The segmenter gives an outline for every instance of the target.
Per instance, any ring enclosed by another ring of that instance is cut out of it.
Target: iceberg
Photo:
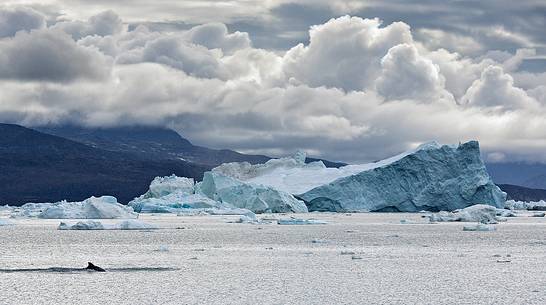
[[[509,200],[505,202],[505,207],[506,209],[515,210],[535,210],[546,211],[546,201],[543,200],[539,201],[533,201],[527,202],[521,201]]]
[[[61,222],[58,227],[59,230],[143,230],[158,229],[157,226],[140,221],[132,219],[126,220],[119,223],[113,224],[104,224],[98,221],[91,220],[81,221],[74,224],[68,224],[64,222]]]
[[[176,213],[180,215],[197,215],[202,214],[225,215],[236,215],[245,214],[251,211],[244,209],[240,209],[230,204],[212,199],[200,193],[195,193],[196,187],[193,179],[173,175],[166,177],[157,177],[151,182],[149,190],[144,194],[128,203],[136,212],[143,213]]]
[[[304,202],[297,199],[292,195],[269,186],[251,183],[247,183],[214,171],[204,173],[203,181],[196,185],[196,193],[202,194],[214,200],[239,208],[247,209],[255,213],[283,213],[287,212],[302,213],[308,212],[307,208]]]
[[[435,142],[426,143],[414,149],[384,160],[372,163],[346,166],[338,168],[326,168],[321,161],[304,164],[305,155],[299,151],[294,157],[269,160],[264,164],[252,165],[246,162],[236,163],[227,163],[213,169],[212,173],[227,176],[246,183],[266,186],[291,194],[304,201],[310,211],[352,212],[379,211],[398,211],[405,212],[453,210],[481,203],[499,207],[504,205],[506,195],[491,180],[481,159],[478,142],[471,141],[457,146],[441,145]]]
[[[497,215],[499,213],[498,209],[494,207],[489,205],[478,204],[469,207],[451,212],[443,211],[429,215],[429,220],[432,222],[477,222],[485,224],[495,224],[498,222]]]
[[[12,215],[12,217],[35,217],[47,219],[104,219],[127,218],[136,218],[137,214],[131,208],[118,203],[116,198],[111,196],[102,196],[100,197],[91,197],[81,202],[71,202],[63,201],[52,203],[28,203],[22,206],[19,211]]]
[[[430,143],[420,147],[416,150],[401,157],[397,157],[387,162],[380,162],[381,166],[374,167],[349,176],[339,178],[327,184],[315,188],[297,196],[305,201],[310,211],[333,211],[337,212],[358,211],[387,211],[416,212],[421,210],[434,211],[461,209],[476,204],[485,204],[500,208],[504,206],[506,195],[493,182],[489,176],[480,155],[478,142],[473,141],[457,146],[440,145],[436,143]]]

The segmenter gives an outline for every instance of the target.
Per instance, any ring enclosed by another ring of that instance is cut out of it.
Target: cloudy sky
[[[419,0],[415,1],[255,0],[224,1],[66,0],[18,1],[2,0],[0,6],[0,121],[18,123],[28,126],[68,123],[95,126],[145,124],[172,127],[196,144],[278,156],[302,149],[315,156],[350,162],[377,160],[430,140],[453,144],[475,138],[480,141],[485,158],[492,162],[521,160],[546,163],[546,2],[537,0],[453,1]]]

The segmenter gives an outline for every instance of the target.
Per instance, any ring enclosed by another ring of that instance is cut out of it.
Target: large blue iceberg
[[[423,210],[433,211],[461,209],[476,204],[488,204],[499,208],[504,206],[506,195],[492,181],[480,156],[479,145],[477,141],[471,141],[457,146],[439,145],[435,143],[429,143],[395,161],[352,175],[339,178],[327,184],[316,187],[297,196],[305,201],[310,211],[392,211],[411,212]]]

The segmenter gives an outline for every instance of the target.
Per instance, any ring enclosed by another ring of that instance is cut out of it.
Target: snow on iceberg
[[[126,220],[119,223],[113,224],[104,224],[98,221],[89,220],[85,221],[80,221],[74,224],[68,224],[64,222],[61,222],[58,227],[59,230],[143,230],[158,229],[157,226],[140,221],[132,219]]]
[[[343,177],[324,185],[315,188],[297,196],[306,202],[310,211],[391,211],[414,212],[422,210],[436,211],[461,209],[476,204],[485,204],[497,207],[504,207],[506,195],[492,181],[487,172],[480,155],[478,142],[472,141],[455,147],[446,145],[442,146],[435,143],[424,145],[402,157],[391,158],[388,162],[382,161],[380,166],[373,167],[349,176]]]
[[[429,220],[432,222],[477,222],[487,224],[494,224],[498,222],[497,216],[498,212],[498,209],[494,207],[489,205],[478,204],[469,207],[451,212],[443,211],[429,215]]]
[[[255,213],[281,213],[286,212],[305,213],[308,211],[304,202],[297,199],[290,194],[276,189],[272,187],[251,183],[246,183],[242,181],[214,171],[204,173],[203,181],[196,185],[196,192],[204,195],[214,200],[229,204],[235,207],[247,209]]]
[[[81,202],[71,202],[63,201],[52,203],[28,203],[22,206],[19,211],[11,217],[35,217],[47,219],[104,219],[127,218],[136,218],[137,214],[131,208],[118,203],[116,198],[111,196],[102,196],[100,197],[91,197]]]

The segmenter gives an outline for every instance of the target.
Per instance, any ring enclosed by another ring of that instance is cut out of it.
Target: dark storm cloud
[[[93,49],[89,49],[78,45],[64,32],[54,30],[45,29],[28,32],[19,32],[14,36],[0,41],[0,78],[16,80],[31,80],[65,82],[81,78],[94,79],[101,79],[107,77],[110,69],[109,60],[101,53]]]
[[[7,37],[15,35],[15,33],[22,30],[27,31],[34,29],[39,29],[45,27],[45,16],[30,8],[20,7],[4,10],[0,10],[0,37]]]

